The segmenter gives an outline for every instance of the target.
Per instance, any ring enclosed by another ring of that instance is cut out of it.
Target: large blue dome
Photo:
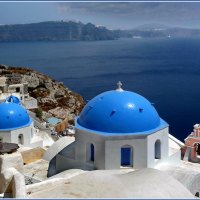
[[[0,131],[8,130],[12,130],[24,127],[29,125],[32,121],[27,112],[25,108],[24,108],[20,105],[16,103],[6,101],[0,104]]]
[[[163,121],[159,116],[156,110],[152,104],[146,99],[140,95],[129,91],[120,90],[115,90],[111,91],[105,92],[97,96],[88,102],[86,106],[85,106],[77,120],[77,125],[87,129],[103,132],[112,133],[131,133],[146,132],[159,127]]]

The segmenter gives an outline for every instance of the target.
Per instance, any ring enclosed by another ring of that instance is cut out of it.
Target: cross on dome
[[[118,88],[115,90],[119,91],[123,91],[122,86],[122,84],[120,80],[117,84]]]

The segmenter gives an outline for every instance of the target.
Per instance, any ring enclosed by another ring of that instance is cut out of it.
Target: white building
[[[7,84],[7,78],[5,77],[0,77],[0,102],[4,102],[9,96],[13,95],[19,98],[25,107],[27,109],[31,109],[38,108],[38,106],[37,99],[34,98],[29,96],[28,89],[28,83],[9,84]]]
[[[0,142],[16,143],[20,145],[25,145],[23,146],[31,147],[42,146],[42,140],[36,139],[35,134],[36,130],[34,127],[33,121],[32,120],[29,116],[27,110],[21,105],[20,101],[17,97],[13,96],[10,96],[5,102],[1,103],[0,104]]]
[[[50,161],[48,176],[52,175],[65,170],[73,168],[88,169],[118,169],[122,167],[128,167],[137,169],[148,168],[155,168],[158,164],[167,163],[176,164],[180,162],[180,151],[173,152],[169,152],[169,138],[168,125],[164,120],[160,118],[156,110],[148,100],[138,94],[128,91],[124,91],[119,83],[117,90],[105,92],[97,96],[87,103],[80,115],[76,120],[75,125],[75,141],[70,143],[63,148],[64,143],[59,145],[53,145],[52,148],[58,148],[54,151],[50,148],[46,153],[45,158]],[[52,156],[47,152],[58,152]]]

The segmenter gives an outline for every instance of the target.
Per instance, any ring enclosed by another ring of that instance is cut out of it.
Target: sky
[[[90,22],[99,25],[103,25],[110,29],[130,29],[145,24],[157,23],[169,26],[175,26],[191,28],[200,28],[200,2],[152,2],[0,2],[0,24],[18,24],[38,22],[46,21],[69,20],[82,21],[80,22],[86,23]]]

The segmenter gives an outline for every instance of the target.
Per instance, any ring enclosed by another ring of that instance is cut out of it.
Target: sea
[[[129,90],[138,93],[146,98],[153,103],[159,114],[169,125],[170,133],[182,141],[192,132],[194,124],[200,123],[200,38],[174,38],[156,38],[152,39],[148,38],[143,38],[123,39],[108,41],[71,41],[23,42],[4,42],[0,43],[0,63],[13,66],[19,66],[28,67],[48,75],[58,81],[62,82],[70,89],[82,95],[86,101],[105,91],[116,89],[118,80],[122,82],[124,90]]]

